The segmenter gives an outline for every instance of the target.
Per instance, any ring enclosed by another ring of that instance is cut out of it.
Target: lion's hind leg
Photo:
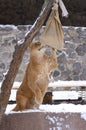
[[[26,109],[27,103],[27,99],[28,101],[27,97],[21,95],[17,95],[17,102],[16,100],[17,104],[13,110],[11,111],[22,111]]]

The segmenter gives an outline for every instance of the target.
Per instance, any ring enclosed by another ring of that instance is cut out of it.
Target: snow
[[[86,105],[79,105],[81,104],[76,105],[69,103],[71,104],[61,103],[63,104],[55,105],[48,105],[50,104],[44,105],[40,105],[40,109],[33,109],[22,111],[22,113],[30,112],[52,112],[59,113],[63,112],[64,113],[68,112],[77,113],[81,113],[83,118],[85,118],[86,119]],[[16,112],[11,111],[15,106],[15,104],[11,105],[9,105],[7,106],[5,114],[20,113],[21,113],[20,111]],[[83,114],[84,112],[85,114],[85,115]]]
[[[25,35],[26,38],[30,32],[31,29],[31,27],[29,31],[27,31],[27,33]]]
[[[37,112],[41,112],[43,110],[36,109],[32,109],[21,111],[16,112],[11,110],[17,105],[15,104],[11,105],[7,105],[7,107],[5,113],[6,115],[10,114],[19,113],[26,113]]]
[[[4,28],[3,29],[7,27],[7,28],[11,28],[15,30],[17,29],[17,26],[13,25],[9,25],[8,23],[8,25],[4,25],[0,24],[0,28]]]
[[[52,117],[51,118],[48,114],[46,118],[47,119],[50,121],[50,125],[52,122],[54,125],[55,121]]]
[[[18,41],[18,45],[20,45],[24,43],[25,39],[22,39]]]
[[[11,90],[11,94],[9,100],[14,100],[15,102],[16,98],[16,94],[17,90]]]
[[[59,99],[57,100],[64,99],[78,99],[79,94],[77,93],[79,92],[73,91],[54,91],[53,94],[53,100]]]
[[[86,112],[86,105],[79,105],[81,104],[77,105],[71,104],[61,103],[63,104],[55,105],[41,105],[40,108],[41,109],[45,110],[47,112],[54,112],[58,113],[63,112],[63,113],[67,112],[71,112],[75,113],[76,112],[77,113],[82,112]]]
[[[82,86],[86,86],[86,80],[78,81],[72,81],[74,80],[70,81],[63,81],[60,80],[56,81],[52,83],[49,84],[49,87],[53,87],[52,86],[55,88],[56,87],[72,87],[77,86],[75,87]]]
[[[86,113],[81,113],[81,118],[85,120],[86,122]]]

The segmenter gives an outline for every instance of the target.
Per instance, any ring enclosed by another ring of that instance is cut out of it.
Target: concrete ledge
[[[63,87],[61,88],[70,87],[68,88],[73,87],[86,87],[86,80],[83,80],[79,81],[81,80],[75,81],[74,80],[68,81],[64,81],[60,80],[58,81],[50,82],[48,87],[52,87],[54,89],[58,87]],[[21,84],[21,82],[14,82],[13,85],[12,89],[18,89]],[[1,89],[2,82],[0,82],[0,87]]]
[[[4,116],[1,128],[1,130],[86,130],[86,121],[84,117],[83,118],[83,114],[86,116],[86,113],[82,113],[84,114],[79,113],[57,113],[53,112],[55,113],[45,112],[27,112],[29,113],[25,112],[27,113],[17,113],[5,115]]]

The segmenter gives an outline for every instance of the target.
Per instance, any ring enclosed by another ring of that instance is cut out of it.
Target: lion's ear
[[[40,42],[35,42],[35,49],[40,49],[42,45],[41,44]]]
[[[41,43],[40,42],[36,42],[34,43],[30,43],[29,47],[31,50],[34,49],[40,49],[41,45]]]

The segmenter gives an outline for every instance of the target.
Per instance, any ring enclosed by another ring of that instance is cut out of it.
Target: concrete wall
[[[81,113],[63,113],[47,112],[30,112],[26,113],[17,113],[5,115],[4,116],[2,123],[1,130],[86,130],[86,118],[82,118]],[[85,116],[86,116],[86,113],[82,114]]]
[[[75,27],[69,26],[71,27],[63,27],[65,38],[65,44],[64,49],[62,52],[58,52],[58,56],[59,66],[53,74],[54,78],[54,80],[86,80],[86,27]],[[30,28],[30,26],[28,25],[20,25],[16,26],[12,25],[13,26],[7,25],[0,25],[0,81],[2,81],[4,77],[4,76],[9,68],[10,62],[12,60],[12,56],[14,49],[15,46],[18,40],[23,39],[25,34]],[[25,53],[22,63],[17,76],[15,80],[18,81],[22,81],[25,70],[26,67],[29,59],[29,48]],[[37,39],[39,37],[38,35]]]

